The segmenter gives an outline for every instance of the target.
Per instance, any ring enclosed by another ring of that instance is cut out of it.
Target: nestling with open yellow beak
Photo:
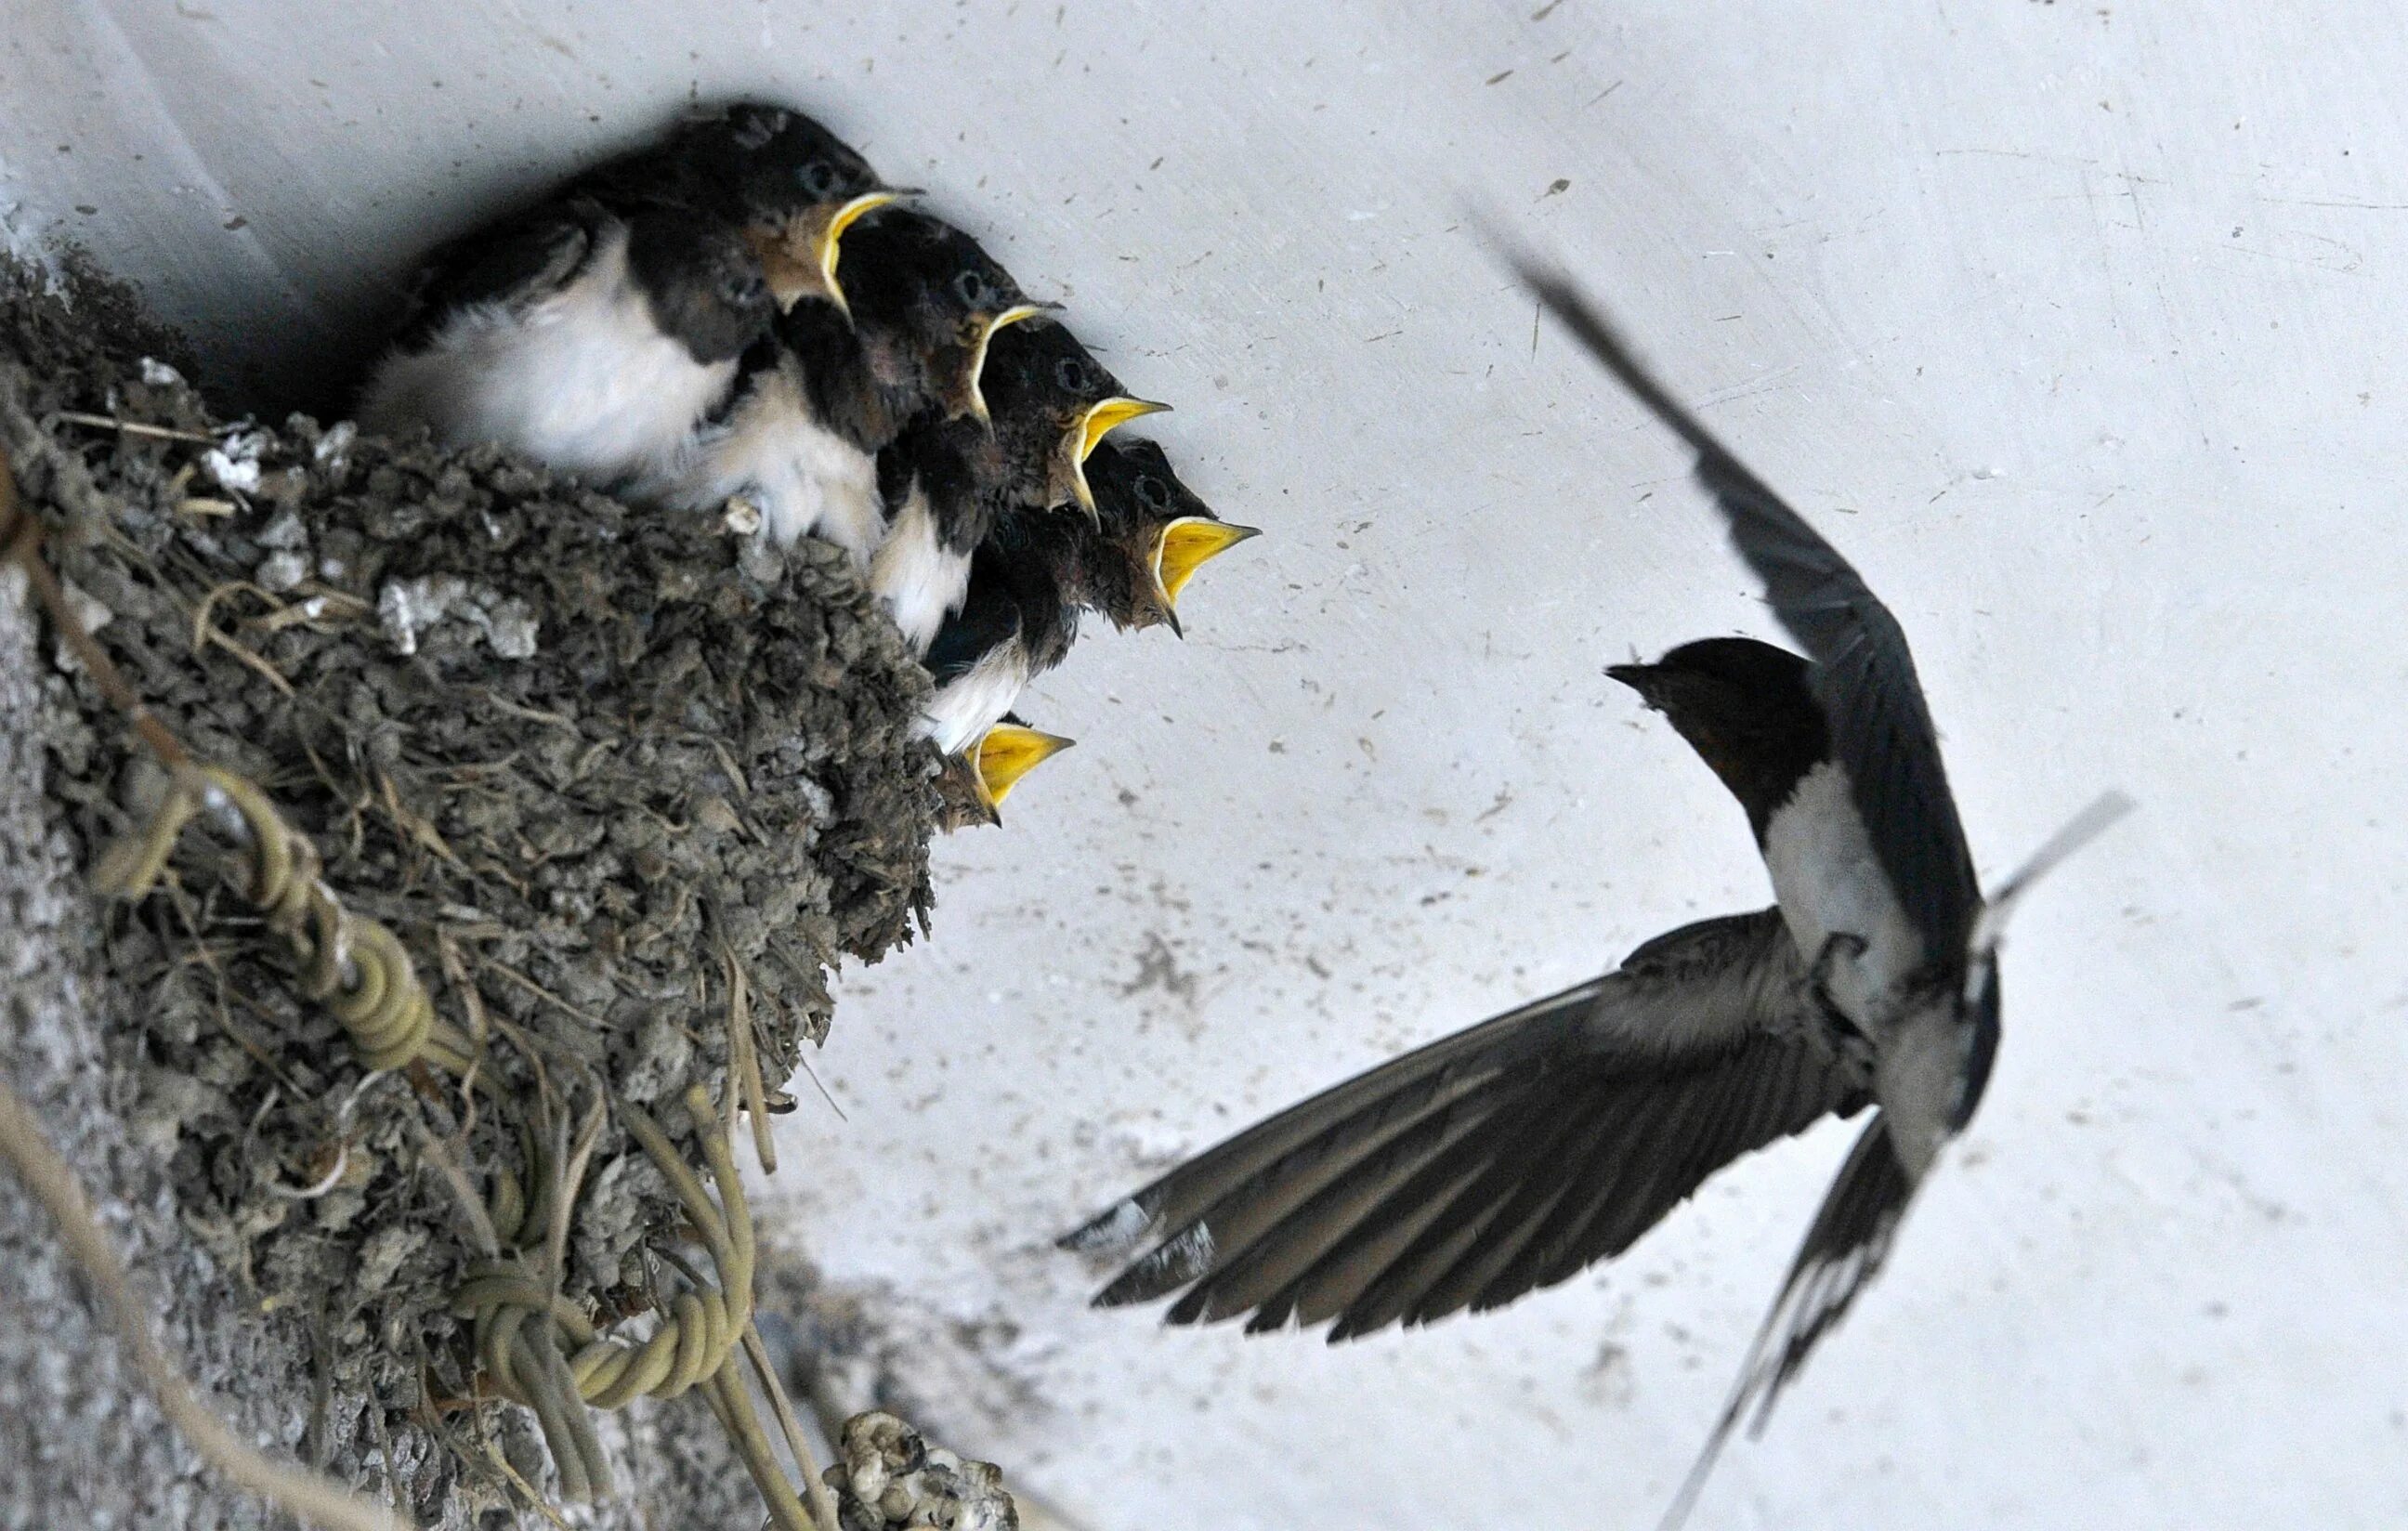
[[[865,571],[886,526],[876,458],[919,414],[983,427],[988,413],[981,380],[991,342],[999,332],[1039,313],[1010,276],[966,234],[915,208],[885,207],[862,220],[844,235],[837,303],[801,303],[777,321],[768,338],[744,354],[736,393],[725,408],[701,425],[666,470],[649,477],[638,493],[686,508],[710,509],[739,495],[758,509],[765,533],[781,545],[814,534],[846,548]]]
[[[1160,624],[1177,628],[1175,596],[1200,564],[1257,533],[1223,522],[1175,477],[1159,447],[1139,441],[1118,451],[1109,443],[1093,458],[1098,520],[1023,510],[1004,517],[974,553],[963,608],[943,624],[924,660],[938,684],[924,707],[924,724],[942,748],[958,749],[1014,706],[1028,682],[1062,663],[1076,638],[1081,613],[1099,610],[1122,630]]]
[[[1026,774],[1057,753],[1073,746],[1074,740],[1031,729],[1017,718],[1008,715],[986,731],[976,743],[947,756],[935,784],[939,803],[938,825],[945,833],[978,824],[1000,825],[1002,801]]]
[[[1203,564],[1261,533],[1256,528],[1222,522],[1174,473],[1161,447],[1149,440],[1120,436],[1100,444],[1085,465],[1098,513],[1088,548],[1082,551],[1080,599],[1090,609],[1099,610],[1122,631],[1162,625],[1183,637],[1175,604],[1182,591]]]
[[[738,104],[689,120],[664,141],[580,175],[550,198],[438,249],[424,265],[410,315],[364,390],[358,415],[369,428],[394,434],[423,427],[448,447],[491,442],[598,484],[611,483],[670,456],[731,391],[740,355],[765,335],[773,317],[805,300],[833,303],[837,238],[848,221],[892,196],[860,156],[807,117],[774,107]]]
[[[974,552],[1010,515],[1075,504],[1093,515],[1093,497],[1083,471],[1083,462],[1109,432],[1124,422],[1168,407],[1135,398],[1057,322],[1039,318],[995,333],[982,379],[988,420],[945,419],[931,410],[915,419],[880,458],[881,485],[889,523],[872,564],[870,580],[916,651],[924,654],[948,618],[962,608]]]

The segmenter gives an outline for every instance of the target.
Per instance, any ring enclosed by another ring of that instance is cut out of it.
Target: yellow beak
[[[1079,456],[1082,462],[1109,432],[1120,425],[1146,415],[1170,410],[1170,405],[1122,396],[1114,396],[1098,402],[1088,408],[1082,420],[1082,434]]]
[[[1170,405],[1115,395],[1088,407],[1069,434],[1072,493],[1081,509],[1093,521],[1100,520],[1083,468],[1083,463],[1105,436],[1118,426],[1143,416],[1169,410]]]
[[[869,212],[899,201],[904,193],[888,189],[861,194],[837,207],[814,239],[811,252],[822,289],[849,322],[850,310],[838,278],[840,240],[845,231]]]
[[[1020,780],[1044,761],[1072,746],[1075,741],[1007,722],[993,724],[975,748],[975,762],[981,797],[992,808],[998,808]]]
[[[1165,605],[1175,615],[1175,603],[1180,592],[1202,565],[1240,543],[1260,535],[1259,529],[1201,517],[1182,517],[1168,523],[1158,537],[1154,563],[1154,573]]]
[[[992,425],[988,408],[981,388],[981,381],[993,336],[1002,329],[1036,317],[1047,311],[1051,306],[1029,303],[1010,308],[986,322],[976,341],[967,366],[968,394],[971,415],[982,424]]]

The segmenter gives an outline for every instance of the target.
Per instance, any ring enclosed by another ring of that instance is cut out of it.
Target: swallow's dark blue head
[[[741,102],[699,115],[684,122],[664,145],[616,173],[622,182],[650,177],[659,183],[642,193],[675,204],[736,231],[752,250],[780,309],[810,297],[844,305],[843,293],[836,279],[839,237],[855,220],[904,194],[885,186],[865,158],[811,118],[784,107]]]
[[[1742,804],[1760,842],[1772,811],[1787,800],[1799,780],[1830,753],[1826,720],[1809,687],[1810,662],[1793,652],[1751,638],[1725,637],[1696,641],[1671,650],[1658,663],[1612,665],[1605,673],[1636,690],[1648,706],[1662,713]]]
[[[1014,278],[968,234],[913,207],[887,207],[859,222],[845,238],[839,272],[856,327],[885,372],[919,371],[926,389],[949,418],[990,421],[982,381],[994,338],[1003,330],[1039,316],[1044,308],[1028,301]]]
[[[696,360],[707,364],[734,359],[763,336],[775,308],[767,285],[751,250],[731,231],[686,218],[657,212],[638,216],[631,225],[627,260],[653,307],[655,321],[662,331],[681,340]]]

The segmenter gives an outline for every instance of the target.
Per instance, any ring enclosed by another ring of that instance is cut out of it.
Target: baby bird
[[[1082,463],[1106,434],[1123,422],[1168,407],[1135,398],[1057,322],[1029,322],[995,334],[982,380],[988,420],[919,415],[880,458],[880,475],[887,519],[886,534],[871,563],[870,582],[916,651],[924,653],[947,618],[963,607],[973,553],[1005,517],[1021,510],[1042,511],[1074,502],[1093,511]]]
[[[584,174],[549,200],[439,248],[426,262],[411,316],[365,389],[358,414],[367,427],[391,434],[423,426],[445,446],[494,442],[557,469],[607,484],[671,452],[726,395],[742,352],[763,335],[774,314],[809,297],[832,300],[837,240],[853,218],[893,198],[862,158],[809,118],[776,107],[742,104],[686,123],[665,141]]]
[[[1000,825],[1000,804],[1021,779],[1039,764],[1073,745],[1075,741],[1029,728],[1020,719],[1008,715],[986,731],[974,745],[947,756],[936,782],[939,804],[938,825],[945,833],[978,824]]]
[[[1139,440],[1123,447],[1106,442],[1094,457],[1096,520],[1022,511],[1004,517],[973,557],[965,604],[940,629],[924,660],[938,684],[924,707],[925,724],[939,742],[968,739],[1012,707],[1029,681],[1061,664],[1075,640],[1082,612],[1100,611],[1121,630],[1176,624],[1176,594],[1204,561],[1257,534],[1255,529],[1223,522],[1175,476],[1159,446]]]
[[[916,209],[888,207],[856,224],[845,237],[835,303],[801,303],[777,320],[768,337],[746,352],[730,404],[695,431],[680,453],[638,486],[638,495],[684,508],[708,509],[739,494],[758,508],[767,535],[781,546],[812,534],[845,546],[865,571],[886,525],[876,458],[917,414],[983,423],[987,411],[980,379],[995,333],[1038,314],[1011,277],[968,236]]]
[[[1147,439],[1117,436],[1099,443],[1085,465],[1098,513],[1082,579],[1089,604],[1124,631],[1162,625],[1183,637],[1176,608],[1178,595],[1203,564],[1260,533],[1257,528],[1225,522],[1174,474],[1161,447]]]

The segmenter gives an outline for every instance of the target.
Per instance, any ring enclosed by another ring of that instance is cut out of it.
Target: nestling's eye
[[[832,199],[838,192],[840,178],[836,168],[824,160],[813,160],[796,168],[796,178],[808,194],[818,200]]]
[[[1168,488],[1160,479],[1150,475],[1140,475],[1136,480],[1134,488],[1137,497],[1148,509],[1158,510],[1168,508],[1170,497]]]
[[[750,308],[764,302],[767,296],[767,283],[758,272],[736,271],[727,274],[720,282],[720,298],[729,307],[738,308]]]
[[[963,270],[957,274],[953,284],[955,294],[966,308],[976,310],[987,308],[993,296],[993,290],[982,275],[975,270]]]
[[[1090,391],[1092,384],[1092,375],[1087,365],[1076,357],[1064,357],[1056,365],[1056,379],[1058,386],[1066,392],[1074,394],[1082,394]]]

